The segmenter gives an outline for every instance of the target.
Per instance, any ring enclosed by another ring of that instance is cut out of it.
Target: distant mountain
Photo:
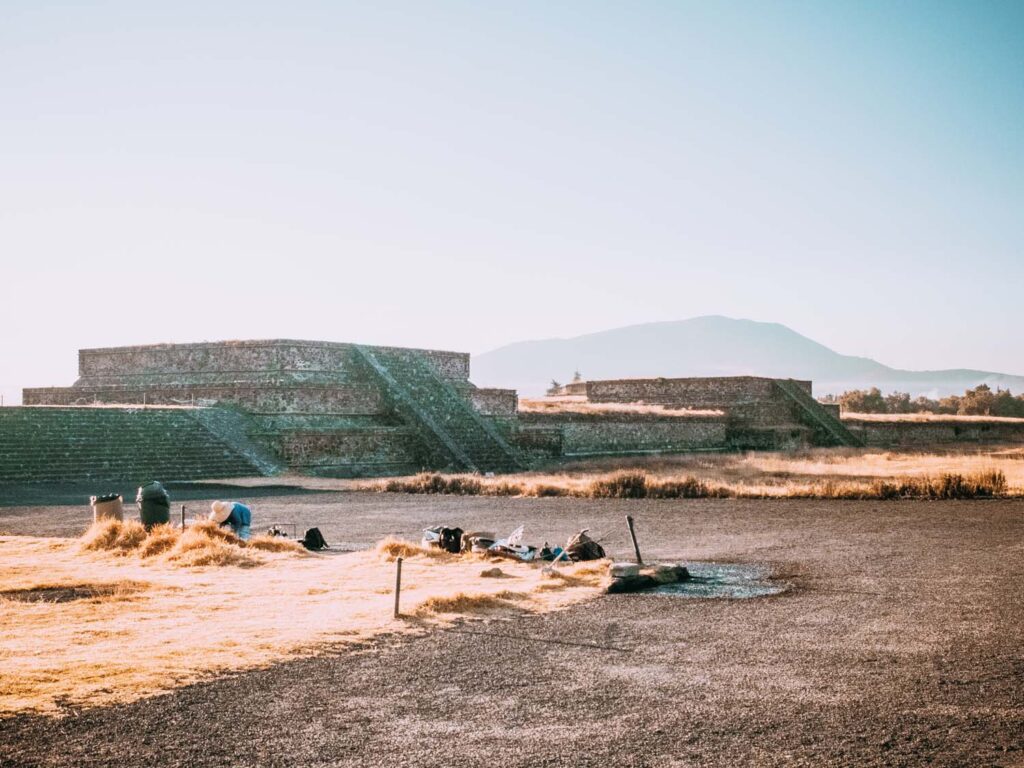
[[[874,386],[885,392],[901,391],[934,397],[956,394],[982,383],[1024,394],[1024,376],[960,369],[929,371],[910,371],[891,368],[867,358],[842,355],[782,325],[714,316],[704,316],[681,321],[636,325],[572,338],[518,342],[472,358],[472,380],[480,386],[517,388],[523,396],[541,395],[554,378],[565,384],[577,369],[588,379],[752,375],[813,380],[815,396]]]

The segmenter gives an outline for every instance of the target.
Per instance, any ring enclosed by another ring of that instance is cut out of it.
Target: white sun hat
[[[234,504],[233,502],[218,501],[214,501],[211,506],[210,519],[219,524],[225,522],[229,517],[232,511]]]

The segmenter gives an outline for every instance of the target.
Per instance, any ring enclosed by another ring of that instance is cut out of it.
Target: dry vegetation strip
[[[425,473],[409,478],[392,479],[378,485],[377,489],[389,492],[425,494],[642,499],[718,498],[798,498],[866,500],[933,499],[937,500],[993,498],[1007,496],[1006,476],[998,469],[965,474],[945,473],[935,476],[910,477],[897,480],[876,479],[866,483],[825,481],[808,485],[788,484],[784,486],[764,487],[718,484],[693,477],[661,478],[636,470],[626,470],[585,481],[568,477],[545,482],[482,479],[470,476]]]
[[[474,475],[426,473],[409,477],[351,483],[348,487],[406,493],[508,496],[606,498],[710,498],[929,499],[1011,497],[1024,496],[1024,449],[1018,445],[968,449],[913,451],[838,448],[785,452],[755,452],[724,454],[685,454],[650,457],[613,457],[564,464],[558,472],[531,472],[494,477]]]
[[[481,577],[486,561],[425,550],[410,542],[385,541],[375,550],[342,555],[310,554],[274,539],[271,545],[256,539],[247,546],[225,532],[204,525],[184,533],[158,527],[147,535],[137,524],[107,522],[93,528],[80,540],[0,536],[0,718],[27,710],[61,715],[65,708],[129,701],[226,671],[264,665],[290,655],[313,652],[328,643],[365,641],[383,633],[423,631],[433,623],[451,621],[454,613],[496,615],[556,609],[600,594],[601,579],[583,566],[566,566],[567,579],[550,579],[537,566],[502,561],[503,579]],[[420,617],[414,621],[392,619],[394,566],[389,563],[399,554],[408,559],[403,567],[403,612]]]

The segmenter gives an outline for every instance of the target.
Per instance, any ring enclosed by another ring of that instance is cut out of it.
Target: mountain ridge
[[[706,315],[678,321],[662,321],[619,327],[573,337],[518,341],[472,357],[472,378],[476,385],[515,388],[524,396],[541,395],[553,378],[566,381],[578,370],[588,379],[749,375],[813,380],[817,396],[837,393],[854,388],[879,387],[884,392],[903,391],[935,398],[957,393],[982,383],[1024,394],[1024,376],[962,368],[915,371],[888,366],[870,358],[842,354],[779,323]]]

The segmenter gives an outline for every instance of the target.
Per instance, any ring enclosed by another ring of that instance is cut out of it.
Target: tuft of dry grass
[[[240,539],[230,531],[210,521],[198,521],[183,531],[168,524],[156,525],[148,533],[138,520],[121,521],[107,519],[94,522],[80,540],[79,545],[82,551],[107,552],[122,556],[135,556],[145,559],[159,558],[167,562],[187,567],[226,566],[253,567],[263,563],[259,552],[305,554],[305,550],[297,542],[269,536],[257,536],[247,542]]]
[[[94,522],[81,539],[82,549],[96,551],[111,551],[123,554],[137,552],[145,540],[147,535],[146,530],[140,522],[132,520],[122,522],[115,519],[108,518]]]
[[[398,492],[422,494],[476,495],[482,495],[484,488],[483,484],[477,479],[471,476],[461,475],[443,475],[439,473],[424,472],[416,475],[411,478],[399,478],[388,480],[383,483],[383,490],[391,492]]]
[[[307,551],[299,542],[279,536],[273,536],[262,534],[250,538],[246,543],[248,548],[264,552],[305,554]]]
[[[215,535],[210,536],[210,531],[193,526],[188,528],[182,533],[173,547],[167,552],[166,561],[187,567],[228,566],[252,567],[259,565],[261,561],[246,551],[243,543],[239,539],[237,544]]]
[[[491,613],[498,611],[518,610],[516,602],[525,599],[526,595],[517,595],[506,590],[497,594],[460,592],[453,595],[432,597],[423,602],[416,610],[417,615],[438,614],[452,614],[473,615]]]
[[[386,562],[391,562],[400,557],[404,559],[414,558],[447,559],[454,556],[438,547],[425,547],[417,543],[390,536],[377,543],[374,549],[380,559]]]

